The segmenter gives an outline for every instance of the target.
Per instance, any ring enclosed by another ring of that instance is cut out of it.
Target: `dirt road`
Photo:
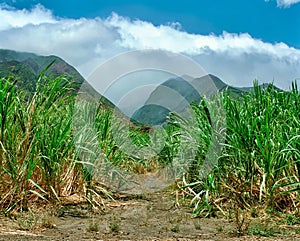
[[[191,208],[181,206],[177,206],[175,200],[165,193],[157,193],[142,196],[142,197],[121,198],[115,202],[109,202],[105,211],[101,214],[93,214],[87,209],[85,205],[71,205],[65,206],[60,209],[57,217],[48,217],[48,228],[39,228],[29,231],[20,230],[22,223],[18,217],[16,221],[2,216],[0,219],[0,240],[6,241],[15,240],[68,240],[72,241],[87,240],[181,240],[217,240],[287,240],[300,241],[300,235],[289,232],[288,236],[281,233],[275,234],[275,237],[266,238],[259,236],[245,236],[237,237],[235,223],[226,219],[216,218],[192,218]],[[26,219],[22,220],[26,225]]]

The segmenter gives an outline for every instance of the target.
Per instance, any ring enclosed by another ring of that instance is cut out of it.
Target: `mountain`
[[[131,118],[135,122],[153,126],[154,125],[159,125],[165,122],[167,117],[170,112],[174,112],[179,113],[182,115],[189,115],[186,112],[190,104],[194,102],[199,103],[201,99],[201,95],[209,95],[215,92],[216,88],[221,91],[228,86],[215,76],[211,75],[207,75],[199,78],[192,78],[188,76],[173,78],[167,80],[157,87],[150,95],[143,106],[135,112]]]
[[[224,91],[228,92],[233,96],[239,96],[246,92],[254,91],[254,87],[244,87],[240,88],[227,85],[221,79],[216,76],[210,74],[199,78],[194,78],[189,76],[185,76],[168,79],[156,88],[150,95],[145,104],[130,117],[133,123],[140,125],[158,125],[164,123],[168,114],[172,111],[185,115],[188,106],[193,102],[199,103],[203,95],[209,96],[217,91],[220,92]],[[48,56],[40,56],[32,53],[20,52],[9,50],[0,49],[0,78],[6,77],[12,77],[13,80],[17,79],[17,86],[31,92],[35,91],[35,85],[39,75],[50,63],[54,62],[51,66],[45,73],[46,76],[55,77],[63,75],[75,82],[79,84],[79,88],[95,99],[99,99],[102,104],[106,107],[120,111],[110,100],[98,94],[89,83],[84,80],[84,79],[76,69],[60,58],[52,55]],[[263,84],[259,87],[266,89],[270,84]],[[281,90],[275,86],[271,86],[276,90]]]
[[[12,81],[17,80],[17,87],[25,90],[29,93],[34,93],[36,84],[38,77],[49,64],[53,63],[45,73],[46,76],[53,78],[63,75],[67,78],[73,82],[78,84],[78,89],[81,88],[82,92],[86,94],[87,98],[93,97],[91,98],[100,100],[101,105],[112,109],[116,109],[115,105],[106,98],[102,96],[86,81],[84,79],[76,69],[62,59],[58,57],[53,55],[47,56],[43,56],[37,55],[33,53],[23,52],[19,52],[11,50],[0,49],[0,78],[11,78]]]
[[[57,56],[40,56],[32,53],[20,52],[15,51],[11,50],[0,49],[0,78],[7,77],[11,77],[18,80],[17,85],[22,88],[24,88],[31,92],[35,89],[35,84],[37,80],[39,75],[50,63],[54,62],[51,66],[45,73],[46,76],[57,77],[63,74],[67,77],[71,79],[76,83],[83,84],[84,79],[76,69]]]
[[[170,112],[176,112],[182,115],[187,115],[186,111],[188,106],[193,102],[200,103],[202,95],[210,96],[217,92],[227,92],[234,97],[238,97],[245,93],[254,91],[254,87],[242,87],[242,88],[230,86],[224,83],[221,79],[213,75],[209,74],[198,78],[193,78],[186,76],[169,79],[164,82],[153,91],[143,106],[134,112],[131,118],[133,122],[139,125],[159,125],[165,122],[167,117]],[[267,88],[271,85],[265,83],[260,85],[260,88]],[[272,85],[270,86],[278,91],[282,90]]]

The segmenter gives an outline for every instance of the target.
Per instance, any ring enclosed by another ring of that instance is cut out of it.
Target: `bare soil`
[[[281,240],[300,241],[300,235],[289,229],[285,232],[283,228],[272,237],[266,237],[250,235],[237,236],[236,227],[234,220],[218,218],[193,218],[191,208],[183,206],[176,205],[175,199],[171,197],[165,192],[139,196],[127,196],[121,197],[116,201],[106,203],[106,209],[100,214],[92,213],[89,209],[87,204],[66,204],[58,209],[55,217],[50,215],[37,214],[32,216],[11,218],[0,216],[0,240],[6,241],[15,240],[25,241],[34,240],[68,240],[72,241],[83,240],[179,240],[213,240],[217,241],[234,240]],[[37,224],[42,221],[42,225]]]

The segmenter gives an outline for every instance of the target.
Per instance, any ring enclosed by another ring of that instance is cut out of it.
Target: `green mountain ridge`
[[[50,63],[54,62],[51,66],[45,73],[46,76],[57,77],[61,75],[64,75],[69,78],[76,83],[80,84],[83,83],[84,79],[76,69],[60,58],[56,56],[52,55],[48,56],[40,56],[32,53],[22,52],[13,51],[13,50],[0,49],[0,78],[6,77],[4,78],[10,77],[18,80],[17,86],[27,89],[29,91],[33,91],[35,87],[35,84],[40,74]]]
[[[194,78],[187,76],[169,79],[164,82],[155,89],[141,108],[135,111],[131,118],[136,124],[155,126],[153,125],[159,125],[165,122],[167,117],[170,112],[176,112],[182,115],[187,115],[186,111],[191,103],[200,103],[201,99],[203,95],[210,96],[218,92],[227,92],[233,97],[237,98],[245,93],[254,91],[254,87],[235,87],[228,85],[215,75],[209,74],[198,78]],[[278,91],[283,91],[277,87],[267,83],[263,83],[258,87],[265,89],[270,87]]]
[[[142,107],[135,112],[132,116],[128,116],[134,123],[139,124],[154,125],[163,123],[170,111],[175,111],[184,115],[187,105],[193,102],[199,102],[203,93],[210,95],[217,91],[221,92],[225,91],[230,93],[233,96],[239,96],[246,92],[253,91],[253,87],[235,87],[228,85],[216,76],[209,74],[198,78],[194,78],[190,76],[185,76],[168,79],[156,88]],[[99,100],[105,106],[111,109],[116,109],[123,112],[115,106],[113,102],[98,93],[80,74],[75,68],[60,58],[54,55],[46,56],[40,56],[33,53],[12,51],[12,50],[0,49],[0,78],[10,78],[17,81],[17,86],[31,92],[35,90],[35,85],[39,75],[50,63],[54,62],[45,73],[46,76],[55,77],[63,75],[75,82],[79,84],[79,88],[92,97]],[[259,85],[263,88],[267,88],[270,84],[266,84]],[[275,86],[273,86],[274,89],[281,90]],[[168,93],[168,89],[173,91]]]
[[[98,93],[81,75],[75,68],[59,57],[53,55],[47,56],[41,56],[33,53],[13,51],[14,50],[0,49],[0,78],[7,78],[13,81],[17,80],[16,86],[21,89],[28,91],[29,93],[33,93],[35,91],[36,83],[40,74],[45,70],[49,64],[53,63],[45,73],[47,77],[55,78],[62,75],[71,81],[78,85],[78,90],[80,89],[84,93],[93,98],[100,100],[103,106],[113,109],[116,108],[114,104],[106,98]]]

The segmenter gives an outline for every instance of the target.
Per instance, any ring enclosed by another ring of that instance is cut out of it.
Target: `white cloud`
[[[132,21],[114,14],[108,20],[109,24],[117,28],[121,36],[122,40],[120,43],[123,47],[140,49],[149,48],[154,48],[163,49],[171,51],[175,51],[192,55],[207,53],[207,50],[219,53],[227,53],[234,56],[240,56],[241,54],[260,53],[273,56],[279,58],[286,58],[292,61],[300,60],[300,51],[290,47],[283,43],[272,44],[263,42],[262,40],[252,38],[249,34],[232,34],[225,32],[220,36],[210,35],[201,35],[189,34],[185,32],[179,31],[169,26],[155,26],[150,23],[142,21]]]
[[[155,26],[151,23],[139,20],[133,21],[115,14],[106,19],[97,18],[93,19],[64,19],[53,16],[51,12],[40,5],[30,10],[22,10],[10,9],[0,5],[0,48],[4,48],[38,53],[44,55],[54,54],[60,56],[74,66],[86,77],[101,63],[117,54],[130,50],[143,49],[163,49],[187,55],[199,62],[208,72],[218,75],[227,83],[237,85],[251,85],[253,80],[257,78],[262,82],[273,81],[281,87],[288,88],[293,80],[300,77],[300,50],[290,47],[283,43],[271,44],[252,38],[248,33],[237,34],[225,32],[219,36],[213,35],[203,35],[191,34],[181,31],[178,24]]]
[[[277,0],[277,5],[280,7],[290,7],[292,5],[300,2],[300,0]]]
[[[284,7],[286,8],[291,6],[292,5],[300,2],[300,0],[277,0],[277,6],[280,7]],[[264,1],[268,2],[271,0],[266,0]]]
[[[40,4],[36,5],[31,11],[25,9],[21,10],[16,10],[9,6],[5,4],[1,4],[0,7],[0,14],[1,18],[0,27],[0,31],[12,28],[18,28],[23,27],[28,24],[37,25],[45,23],[51,23],[56,22],[56,21],[52,15],[51,11],[46,9],[41,5]]]

